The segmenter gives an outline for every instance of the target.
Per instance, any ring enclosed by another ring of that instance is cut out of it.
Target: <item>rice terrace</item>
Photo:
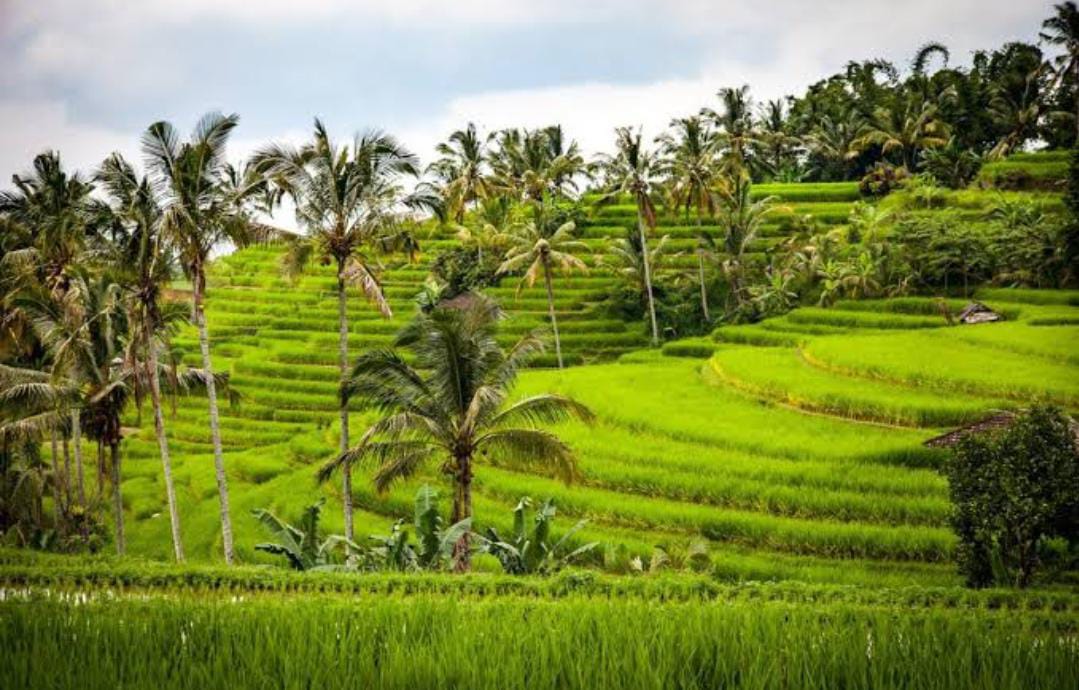
[[[19,1],[0,8],[0,52],[14,68],[1,98],[0,183],[0,688],[934,688],[1079,689],[1079,9],[1073,1],[1004,11],[963,0],[946,9],[919,2],[876,52],[861,31],[884,31],[900,8],[869,2],[848,11],[849,47],[788,1],[756,9],[627,3],[623,14],[565,4],[557,20],[540,9],[466,2],[460,6],[315,3],[308,16],[285,4],[172,7],[93,3],[72,13]],[[733,80],[728,66],[669,90],[670,79],[712,59],[749,70]],[[237,72],[191,47],[211,37],[251,72]],[[460,121],[414,105],[422,87]],[[653,54],[622,49],[651,23]],[[362,62],[358,102],[337,75]],[[56,97],[69,105],[61,123],[35,100]],[[787,64],[792,45],[811,51],[800,71]],[[283,41],[322,49],[287,56]]]

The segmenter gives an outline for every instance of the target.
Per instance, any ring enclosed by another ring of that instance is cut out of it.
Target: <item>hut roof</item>
[[[975,422],[965,425],[941,435],[926,440],[923,444],[928,447],[943,448],[951,448],[958,444],[960,440],[969,435],[982,435],[994,432],[1009,427],[1018,417],[1017,412],[1005,411],[1000,411]],[[1078,450],[1079,448],[1079,423],[1074,420],[1069,420],[1069,424]]]
[[[965,306],[958,316],[959,322],[965,324],[974,324],[999,321],[1004,319],[1001,315],[980,302],[971,302]]]

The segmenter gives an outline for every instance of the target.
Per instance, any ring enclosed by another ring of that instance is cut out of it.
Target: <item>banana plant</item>
[[[414,503],[414,524],[416,539],[415,543],[411,542],[403,519],[396,521],[388,536],[371,536],[376,545],[365,555],[370,568],[404,571],[425,570],[436,570],[451,564],[455,545],[471,528],[471,518],[466,518],[447,527],[439,511],[437,490],[423,484],[417,492]]]
[[[556,571],[595,549],[599,542],[589,543],[561,556],[569,541],[586,524],[587,520],[581,520],[564,534],[557,542],[552,542],[551,529],[556,510],[553,500],[549,499],[540,505],[533,516],[531,530],[527,525],[527,511],[533,505],[530,497],[523,497],[514,509],[513,533],[509,540],[502,538],[494,528],[488,528],[482,539],[481,550],[496,557],[500,562],[505,572],[509,574],[544,574]]]
[[[288,524],[266,509],[252,511],[255,517],[278,541],[256,544],[256,550],[286,557],[293,569],[303,571],[307,570],[334,569],[340,567],[336,555],[339,546],[344,545],[350,556],[361,551],[361,547],[338,535],[322,538],[319,531],[319,524],[324,500],[320,500],[305,509],[298,526]]]

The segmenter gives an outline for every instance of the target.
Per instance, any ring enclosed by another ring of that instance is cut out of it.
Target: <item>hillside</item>
[[[990,410],[1020,406],[1040,397],[1079,410],[1079,294],[1059,291],[985,290],[978,296],[1008,317],[1007,323],[949,328],[936,301],[922,297],[840,302],[828,309],[805,307],[755,325],[720,327],[711,338],[669,342],[661,352],[647,350],[644,324],[623,322],[604,315],[599,300],[616,282],[608,269],[559,278],[555,293],[568,361],[590,365],[524,373],[518,394],[549,389],[571,395],[591,406],[601,420],[593,429],[570,425],[560,431],[580,455],[584,481],[570,488],[552,479],[485,466],[476,478],[477,524],[508,526],[511,508],[522,495],[555,498],[564,522],[586,517],[590,524],[577,538],[607,544],[603,567],[617,572],[631,569],[633,556],[648,560],[657,544],[674,556],[703,543],[720,578],[890,584],[956,584],[945,482],[934,468],[943,456],[920,443],[949,427],[977,419]],[[291,519],[321,494],[331,501],[324,518],[329,532],[341,530],[338,486],[316,487],[312,474],[335,450],[336,333],[331,273],[320,268],[293,285],[279,275],[280,247],[247,248],[215,263],[211,275],[208,310],[216,366],[229,372],[242,401],[225,411],[223,430],[239,552],[245,561],[265,561],[252,548],[263,536],[249,511],[265,507]],[[204,400],[181,397],[169,427],[189,557],[215,560],[221,548]],[[139,555],[167,559],[169,552],[164,494],[149,414],[125,442],[124,504],[129,512],[129,549]],[[386,321],[357,298],[351,304],[352,353],[387,343],[415,309],[413,299],[425,276],[425,258],[455,240],[436,235],[421,242],[424,254],[416,264],[389,264],[382,278],[395,315]],[[852,184],[782,187],[792,211],[776,219],[768,236],[781,240],[792,217],[811,212],[821,223],[842,224],[857,194]],[[384,533],[395,518],[410,515],[414,483],[378,497],[365,481],[356,481],[357,534]],[[545,324],[545,302],[539,288],[520,292],[509,281],[490,291],[509,311],[503,330],[505,341]],[[626,206],[599,209],[580,232],[598,252],[604,236],[619,232],[635,218]],[[697,230],[667,219],[657,232],[689,246]],[[194,334],[184,332],[174,343],[196,364]]]

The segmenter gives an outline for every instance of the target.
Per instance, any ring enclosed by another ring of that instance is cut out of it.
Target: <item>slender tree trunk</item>
[[[710,323],[710,318],[705,277],[704,250],[699,248],[698,253],[699,275],[701,302],[703,315],[706,323]],[[696,221],[699,237],[702,233],[700,212],[698,208]],[[701,242],[700,237],[697,242]]]
[[[62,446],[64,463],[62,482],[62,486],[65,506],[70,506],[71,500],[71,464],[70,443],[69,436],[65,433]]]
[[[72,410],[71,419],[73,430],[73,439],[74,457],[77,480],[77,487],[80,505],[86,507],[86,500],[85,483],[82,450],[81,421],[81,410],[76,408]]]
[[[97,481],[95,504],[96,503],[100,504],[104,497],[105,477],[104,445],[102,440],[98,438],[97,443],[97,469],[96,467]]]
[[[702,311],[706,324],[711,322],[709,311],[705,275],[704,257],[702,251],[698,251],[699,274],[700,292]]]
[[[638,204],[637,215],[637,223],[641,247],[648,310],[649,312],[652,336],[652,345],[657,347],[659,342],[658,329],[655,310],[652,286],[650,261],[645,233],[642,212]]]
[[[348,331],[347,298],[343,260],[338,258],[337,290],[338,294],[339,364],[339,374],[342,392],[348,377]],[[345,539],[353,540],[353,506],[351,468],[350,463],[343,463],[342,468],[342,496],[344,516]],[[348,404],[343,396],[339,396],[340,433],[339,446],[340,453],[344,454],[350,448],[349,431],[349,415]]]
[[[146,345],[148,350],[150,370],[149,374],[150,392],[154,418],[154,427],[162,463],[169,513],[171,531],[175,557],[177,562],[183,562],[185,559],[181,535],[180,520],[172,473],[171,461],[162,407],[157,352],[147,332]]]
[[[126,542],[124,526],[124,518],[121,485],[121,456],[118,442],[110,442],[110,451],[115,520],[116,538],[116,547],[118,555],[124,555],[126,551]]]
[[[55,525],[58,527],[62,524],[63,506],[61,491],[58,441],[55,430],[50,430],[50,449],[52,476],[52,489],[54,504]]]
[[[232,565],[234,560],[234,552],[232,528],[230,515],[228,486],[225,471],[220,433],[220,425],[216,387],[213,374],[208,331],[203,303],[205,284],[205,275],[201,265],[196,273],[194,283],[194,309],[199,336],[199,340],[208,399],[211,433],[214,456],[216,480],[219,494],[223,547],[226,564]]]
[[[466,456],[457,459],[458,472],[451,520],[453,524],[472,516],[472,498],[471,489],[472,479],[471,456]],[[469,572],[471,568],[471,557],[470,534],[467,530],[459,539],[455,545],[453,551],[455,572]]]
[[[550,268],[548,260],[544,258],[544,276],[547,296],[549,315],[554,336],[557,362],[559,369],[564,368],[562,353],[560,344],[560,340],[554,304],[552,280],[550,273]]]

